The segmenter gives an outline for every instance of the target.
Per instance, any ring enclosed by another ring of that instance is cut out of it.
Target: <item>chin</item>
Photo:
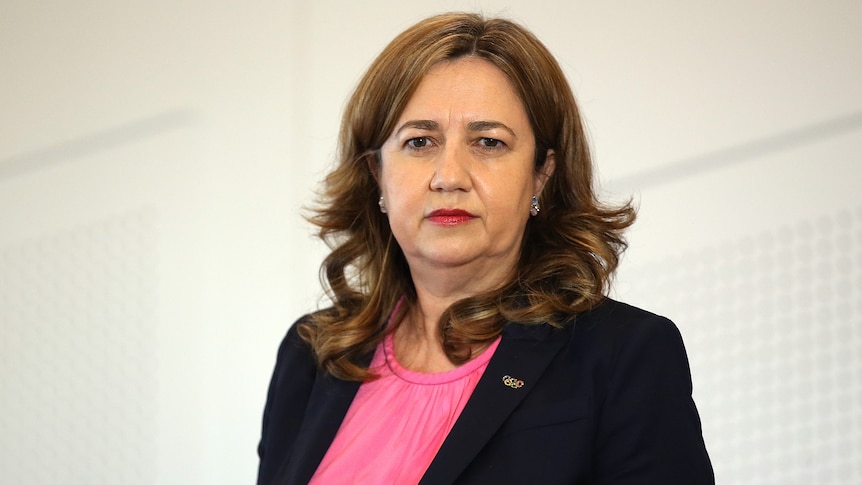
[[[447,246],[449,247],[445,247],[435,248],[431,250],[422,251],[419,255],[417,259],[421,260],[424,264],[431,264],[436,266],[449,267],[454,267],[467,264],[481,258],[481,254],[477,251],[465,251],[464,248]]]

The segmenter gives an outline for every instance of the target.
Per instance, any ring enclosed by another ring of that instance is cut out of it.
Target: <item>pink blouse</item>
[[[347,483],[356,484],[413,484],[418,483],[459,416],[500,342],[499,337],[481,354],[462,366],[447,372],[426,374],[405,369],[395,359],[391,332],[375,351],[370,369],[381,377],[362,384],[333,441],[310,483],[314,485]]]

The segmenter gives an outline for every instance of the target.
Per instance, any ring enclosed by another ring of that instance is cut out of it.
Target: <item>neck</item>
[[[396,355],[401,365],[409,369],[422,372],[442,372],[456,367],[447,358],[443,349],[440,331],[440,319],[444,311],[457,301],[492,289],[502,284],[506,275],[498,271],[478,272],[474,269],[456,268],[436,269],[425,272],[410,267],[417,296],[415,304],[407,311],[394,336],[395,349]],[[475,355],[482,349],[473,349]]]

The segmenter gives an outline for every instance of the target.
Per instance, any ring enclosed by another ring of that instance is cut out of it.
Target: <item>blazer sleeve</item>
[[[652,315],[637,324],[619,328],[612,349],[613,357],[609,362],[607,388],[600,404],[594,452],[594,470],[595,484],[714,484],[714,475],[702,436],[700,419],[692,397],[692,385],[689,364],[681,336],[676,326],[665,318]]]
[[[269,387],[263,417],[261,436],[257,449],[260,460],[258,474],[258,483],[270,483],[284,461],[291,453],[297,432],[302,422],[308,400],[316,375],[316,363],[310,346],[300,338],[295,323],[288,331],[279,348],[275,366]]]

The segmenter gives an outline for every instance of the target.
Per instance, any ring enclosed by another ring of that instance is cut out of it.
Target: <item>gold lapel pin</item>
[[[514,389],[518,389],[524,386],[524,381],[520,379],[515,378],[508,375],[505,375],[502,379],[503,384],[507,386]]]

